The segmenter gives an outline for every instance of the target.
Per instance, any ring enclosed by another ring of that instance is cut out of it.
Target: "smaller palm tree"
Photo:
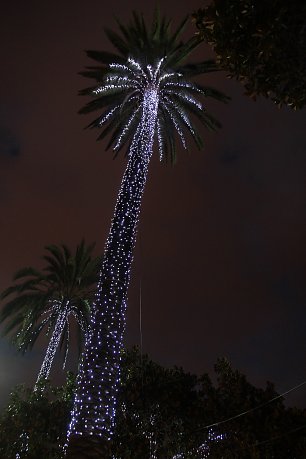
[[[44,330],[50,339],[44,359],[40,369],[34,389],[35,390],[49,377],[52,365],[57,349],[65,346],[65,354],[64,367],[67,358],[69,343],[70,318],[74,318],[77,325],[79,349],[79,353],[88,327],[88,320],[90,309],[97,283],[100,258],[92,258],[91,255],[94,245],[86,246],[84,240],[77,247],[74,256],[65,245],[58,246],[52,245],[45,247],[48,253],[42,257],[47,263],[42,271],[29,267],[19,270],[12,279],[16,283],[5,290],[0,297],[3,300],[9,299],[0,313],[0,322],[6,322],[3,335],[12,334],[13,342],[22,353],[31,348]]]

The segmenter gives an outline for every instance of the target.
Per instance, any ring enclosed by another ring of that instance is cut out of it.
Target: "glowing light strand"
[[[136,88],[136,84],[135,86],[131,81],[130,84],[126,83],[116,84],[109,84],[102,86],[98,87],[97,89],[93,90],[93,93],[97,95],[100,93],[114,91],[114,92],[123,91],[127,89],[134,88]]]
[[[69,301],[67,301],[62,309],[60,308],[54,329],[50,340],[47,349],[43,362],[41,367],[34,387],[35,392],[39,387],[39,383],[43,380],[48,379],[53,361],[60,342],[61,337],[64,329],[69,312]]]
[[[179,108],[168,96],[164,96],[164,98],[167,102],[169,104],[173,107],[176,112],[177,113],[188,128],[191,133],[194,134],[194,130],[188,116],[187,116],[185,112],[179,109]]]
[[[106,76],[105,84],[92,92],[97,95],[101,92],[126,91],[126,96],[121,106],[127,103],[135,103],[131,108],[132,114],[115,139],[115,150],[120,147],[126,134],[130,129],[138,112],[140,116],[128,153],[128,163],[122,181],[108,238],[106,244],[95,300],[92,306],[90,324],[80,365],[73,411],[67,437],[66,448],[73,437],[85,435],[100,438],[104,441],[110,439],[113,431],[116,408],[116,402],[120,373],[120,364],[123,339],[128,285],[142,197],[147,177],[149,163],[153,150],[154,137],[156,132],[161,157],[165,138],[158,117],[160,104],[169,114],[170,106],[177,109],[170,118],[184,145],[185,141],[180,125],[176,118],[177,113],[193,135],[194,131],[188,118],[184,111],[179,111],[171,95],[176,97],[183,87],[188,92],[188,86],[180,79],[180,86],[170,85],[171,81],[175,84],[182,75],[176,72],[168,73],[162,71],[163,58],[154,65],[144,67],[131,57],[125,65],[119,64],[109,64],[110,73],[116,71],[118,76]],[[119,106],[115,106],[112,112],[104,115],[103,122],[111,118]],[[73,454],[73,446],[68,449],[68,456]],[[193,103],[192,97],[188,102]]]
[[[69,349],[70,337],[70,326],[69,319],[70,318],[66,317],[66,321],[67,333],[66,347],[65,351],[65,355],[62,368],[63,368],[63,371],[66,367],[67,361]]]
[[[134,136],[130,149],[128,165],[122,181],[109,236],[107,242],[100,276],[99,289],[97,293],[91,317],[91,330],[87,338],[79,374],[73,413],[68,435],[68,441],[71,435],[93,435],[102,436],[109,439],[113,431],[116,406],[116,398],[120,374],[120,364],[125,324],[126,298],[127,287],[129,282],[131,265],[142,196],[147,178],[148,166],[152,153],[158,106],[158,90],[154,87],[149,87],[144,91],[141,120]]]
[[[163,157],[163,138],[161,124],[159,118],[157,120],[157,133],[158,145],[160,161],[162,161]]]
[[[169,79],[173,77],[177,79],[177,78],[182,76],[182,74],[175,72],[171,72],[173,73],[164,73],[159,79],[159,81],[160,83],[164,81],[165,80]]]
[[[191,96],[186,94],[182,92],[176,91],[173,89],[167,89],[163,92],[168,95],[169,95],[173,94],[187,102],[195,106],[200,110],[203,110],[203,108],[202,104]]]
[[[201,89],[195,85],[188,82],[172,81],[168,81],[170,82],[165,82],[164,87],[167,88],[178,89],[180,90],[181,88],[190,90],[200,94],[205,95],[205,92]]]
[[[101,118],[98,123],[99,126],[101,126],[107,122],[114,114],[114,113],[120,109],[120,105],[119,105],[106,112]]]
[[[159,437],[159,442],[163,442],[160,432],[159,418],[163,418],[159,404],[151,407],[151,414],[147,417],[141,416],[133,404],[127,408],[124,403],[120,408],[122,413],[126,416],[128,410],[128,414],[136,423],[136,427],[141,434],[147,439],[149,443],[150,459],[157,459],[158,442],[157,437]],[[197,447],[185,452],[177,451],[171,459],[186,459],[191,457],[195,459],[208,459],[211,455],[211,447],[213,443],[218,443],[227,438],[227,434],[223,433],[219,433],[213,429],[209,428],[206,439]],[[178,435],[183,435],[183,430],[180,431],[178,423],[176,426]],[[119,458],[113,457],[113,459],[121,459]]]
[[[128,59],[128,64],[130,64],[130,68],[132,72],[134,67],[135,71],[136,69],[136,73],[133,74],[136,75],[134,76],[139,77],[139,73],[144,79],[144,82],[147,83],[149,82],[147,75],[141,66],[138,62],[131,58]]]
[[[115,150],[119,149],[122,143],[122,140],[126,134],[128,132],[131,125],[140,109],[140,107],[133,112],[124,128],[119,136],[114,148],[114,150]]]
[[[187,148],[185,138],[183,132],[180,127],[173,113],[174,112],[170,110],[166,104],[164,104],[164,107],[173,123],[180,137],[182,144],[185,150]]]

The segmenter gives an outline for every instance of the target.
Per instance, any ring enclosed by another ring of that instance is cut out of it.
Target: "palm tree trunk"
[[[54,329],[42,364],[34,387],[34,391],[38,390],[42,382],[49,378],[51,369],[55,354],[58,348],[68,314],[69,306],[69,300],[65,304],[64,308],[60,304],[60,311],[58,315]]]
[[[120,377],[120,363],[125,325],[126,300],[141,203],[147,177],[149,163],[152,153],[158,105],[158,89],[150,86],[144,94],[142,118],[134,136],[129,153],[129,160],[122,182],[109,235],[107,242],[97,291],[96,300],[92,308],[91,325],[86,343],[78,378],[76,395],[68,437],[67,458],[85,459],[98,457],[102,459],[110,457],[110,440],[114,426],[118,385]]]

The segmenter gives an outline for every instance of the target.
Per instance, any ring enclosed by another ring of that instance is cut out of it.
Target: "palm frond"
[[[45,247],[46,251],[43,257],[45,265],[41,271],[28,267],[19,270],[13,277],[15,283],[2,292],[1,298],[4,302],[0,314],[0,321],[3,325],[1,334],[12,336],[14,345],[22,352],[32,348],[41,333],[45,330],[50,334],[56,323],[58,315],[68,300],[74,311],[74,316],[80,319],[79,323],[84,333],[84,324],[88,322],[89,306],[93,300],[98,278],[98,271],[101,261],[101,257],[92,258],[93,244],[87,245],[83,239],[73,253],[65,244],[59,246],[49,245]]]
[[[104,51],[88,50],[86,50],[86,55],[90,58],[101,63],[105,65],[108,65],[114,62],[123,63],[125,63],[126,59],[117,55],[117,54],[112,53]]]
[[[125,41],[118,34],[107,28],[104,28],[105,33],[108,38],[112,44],[119,52],[121,54],[126,57],[129,53],[129,49]]]
[[[214,60],[196,63],[186,63],[186,60],[202,40],[196,35],[185,41],[181,38],[189,17],[187,15],[172,32],[171,21],[161,16],[159,10],[155,9],[153,19],[149,28],[146,24],[142,14],[133,11],[131,23],[124,25],[117,19],[118,33],[106,28],[106,35],[119,54],[97,51],[87,51],[87,56],[102,64],[102,67],[88,67],[82,74],[95,80],[96,85],[82,90],[80,94],[95,97],[79,111],[83,114],[98,110],[103,113],[91,122],[88,127],[101,129],[98,141],[109,136],[106,149],[113,148],[116,156],[125,145],[128,153],[142,118],[144,95],[147,89],[155,87],[159,98],[158,121],[156,125],[159,131],[156,135],[160,150],[164,149],[160,156],[176,159],[176,138],[180,139],[185,147],[186,143],[185,136],[187,131],[200,149],[203,145],[202,139],[193,123],[193,118],[197,119],[207,128],[213,131],[222,125],[203,108],[202,102],[196,101],[209,97],[225,103],[230,99],[218,90],[191,82],[189,78],[219,70]],[[166,95],[175,103],[172,107],[169,99],[163,107]],[[138,112],[140,116],[133,116]]]
[[[203,62],[186,64],[179,67],[179,72],[182,73],[185,78],[188,77],[188,78],[208,73],[213,72],[220,71],[220,67],[216,64],[216,61],[211,59],[212,60],[207,60]]]

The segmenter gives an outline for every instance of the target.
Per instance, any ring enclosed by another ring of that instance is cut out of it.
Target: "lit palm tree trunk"
[[[35,392],[39,387],[39,383],[44,380],[48,379],[51,369],[54,358],[59,345],[60,341],[65,325],[69,311],[69,301],[67,301],[64,307],[59,306],[60,309],[52,335],[48,345],[46,353],[38,375],[37,380],[34,387]]]
[[[123,344],[123,336],[125,325],[126,298],[129,281],[142,195],[144,191],[150,158],[152,154],[158,106],[158,87],[150,86],[144,90],[142,116],[131,145],[128,164],[122,182],[109,235],[106,246],[95,303],[92,309],[91,326],[86,343],[79,374],[74,408],[68,437],[69,443],[66,457],[90,458],[101,453],[99,442],[104,444],[110,439],[114,425],[117,392],[120,375],[120,356]],[[95,453],[93,448],[96,442],[98,446]]]

